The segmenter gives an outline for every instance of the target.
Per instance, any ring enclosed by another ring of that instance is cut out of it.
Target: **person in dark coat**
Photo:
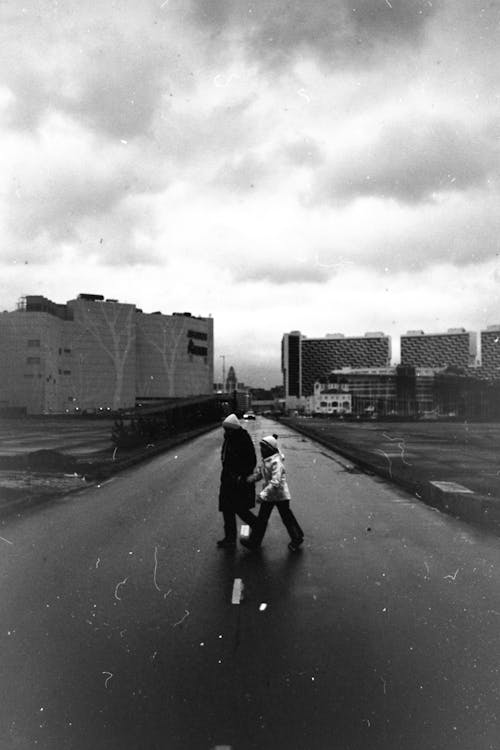
[[[255,506],[255,486],[246,482],[247,477],[253,473],[257,462],[254,446],[251,438],[247,431],[243,429],[235,414],[231,414],[221,423],[224,430],[224,439],[221,452],[222,470],[220,480],[219,503],[219,510],[223,515],[225,537],[216,543],[219,548],[234,548],[236,544],[237,533],[236,522],[236,514],[252,528],[256,528],[258,518],[249,510]]]

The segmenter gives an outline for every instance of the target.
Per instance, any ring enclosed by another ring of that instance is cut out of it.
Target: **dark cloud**
[[[482,134],[467,131],[459,125],[443,121],[433,121],[410,125],[392,124],[384,128],[373,142],[330,163],[318,176],[316,198],[320,201],[346,202],[361,197],[379,197],[411,204],[432,200],[436,194],[461,191],[484,184],[490,174],[498,165],[498,157],[495,149]]]
[[[112,137],[129,138],[148,133],[160,101],[181,86],[185,92],[192,85],[180,49],[182,40],[164,22],[155,20],[145,2],[137,12],[128,2],[120,9],[103,8],[102,14],[68,1],[58,14],[38,14],[32,2],[15,13],[11,10],[0,33],[0,60],[3,81],[15,96],[10,115],[12,127],[34,130],[47,112],[58,111],[70,114],[86,125],[98,129]]]
[[[432,3],[425,0],[338,0],[328,3],[323,0],[312,0],[306,3],[296,0],[276,0],[270,3],[265,0],[250,4],[244,0],[192,0],[192,16],[196,23],[209,30],[214,39],[228,30],[241,41],[253,58],[275,65],[286,62],[300,53],[318,55],[326,63],[335,64],[340,62],[351,67],[367,61],[379,49],[385,57],[388,46],[413,45],[420,43],[426,23],[440,4],[439,0]]]
[[[134,150],[125,143],[111,148],[103,141],[88,138],[83,132],[57,120],[45,122],[43,135],[39,138],[25,139],[20,142],[19,150],[24,146],[26,154],[20,154],[10,182],[10,208],[6,225],[16,247],[21,243],[34,243],[37,248],[42,240],[51,245],[79,240],[81,228],[87,221],[100,222],[117,215],[114,228],[107,234],[122,235],[124,225],[133,233],[132,219],[140,226],[145,210],[136,214],[134,206],[163,188],[167,182],[163,172],[155,167],[154,155],[143,149],[141,161]]]

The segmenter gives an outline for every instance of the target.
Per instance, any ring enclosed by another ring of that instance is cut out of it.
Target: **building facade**
[[[335,390],[351,398],[351,413],[357,416],[400,416],[415,417],[433,409],[434,403],[434,381],[436,370],[429,368],[416,368],[404,366],[391,366],[380,368],[346,368],[334,371],[324,380],[322,387],[326,389]]]
[[[213,319],[193,317],[188,313],[165,315],[159,313],[145,314],[134,305],[106,299],[101,295],[82,294],[62,306],[40,296],[24,297],[15,312],[0,313],[0,409],[25,409],[29,414],[98,412],[130,408],[139,400],[174,398],[211,393],[213,378]]]
[[[295,408],[303,399],[314,395],[314,383],[333,370],[344,368],[375,367],[384,367],[390,365],[391,353],[391,338],[380,332],[367,333],[363,336],[347,337],[342,334],[328,334],[323,338],[307,338],[297,330],[283,336],[282,343],[282,368],[286,403],[288,408]]]
[[[468,368],[475,364],[477,353],[477,333],[467,331],[463,328],[455,328],[443,333],[427,334],[422,330],[410,331],[401,336],[401,364],[417,367],[432,367],[436,368],[450,366]]]
[[[488,379],[500,379],[500,325],[490,325],[487,329],[480,332],[481,359],[480,372],[481,376]]]
[[[347,383],[324,381],[316,381],[314,384],[314,390],[313,395],[306,397],[306,413],[314,415],[336,416],[352,414],[352,395],[349,391]]]

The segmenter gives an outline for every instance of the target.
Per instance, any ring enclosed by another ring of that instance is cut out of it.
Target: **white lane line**
[[[241,578],[234,579],[232,594],[232,604],[240,604],[242,596],[243,590],[243,583]]]

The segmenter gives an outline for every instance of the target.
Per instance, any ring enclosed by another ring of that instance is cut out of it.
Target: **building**
[[[490,379],[496,379],[500,378],[500,325],[490,325],[487,329],[480,332],[481,362],[479,373],[482,377]]]
[[[16,311],[0,313],[0,408],[25,410],[30,414],[108,411],[133,407],[139,401],[211,394],[213,378],[213,319],[194,317],[189,313],[166,315],[159,313],[145,314],[133,304],[123,303],[94,294],[80,294],[77,299],[59,305],[41,296],[27,296],[21,300]]]
[[[341,383],[335,380],[331,382],[328,380],[314,382],[314,394],[306,398],[306,412],[316,416],[320,415],[337,416],[344,415],[352,413],[352,394],[348,392],[349,388],[346,383]]]
[[[322,382],[322,389],[328,392],[336,391],[343,396],[351,398],[351,408],[349,413],[359,416],[396,416],[394,415],[413,417],[431,410],[434,405],[434,381],[435,371],[431,368],[414,368],[406,366],[391,366],[380,368],[345,368],[331,372]]]
[[[427,334],[421,330],[409,331],[401,337],[401,364],[417,367],[432,367],[436,368],[450,366],[468,368],[476,365],[477,349],[477,335],[462,328],[450,328],[447,332]]]
[[[340,333],[328,334],[323,338],[307,338],[297,330],[283,336],[282,343],[282,368],[287,408],[297,408],[303,399],[313,395],[315,382],[333,370],[344,368],[379,367],[386,367],[390,365],[391,353],[391,338],[380,332],[367,333],[363,336],[347,337]]]

